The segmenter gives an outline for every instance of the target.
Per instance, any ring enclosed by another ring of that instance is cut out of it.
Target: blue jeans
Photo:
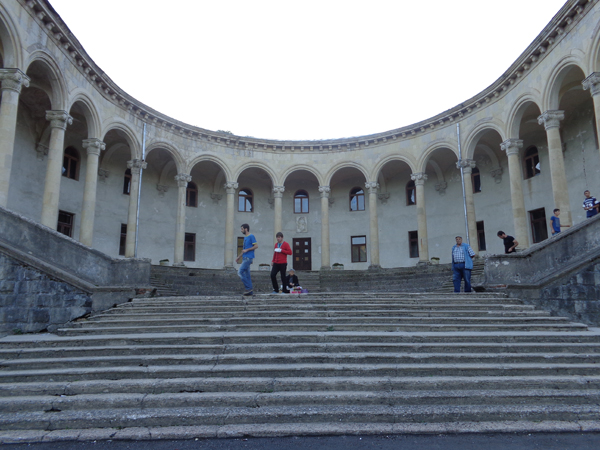
[[[453,276],[454,292],[460,292],[461,286],[461,280],[464,278],[465,281],[464,292],[471,292],[471,269],[465,269],[465,263],[454,263],[452,267],[453,271]]]
[[[243,257],[243,261],[238,271],[238,275],[242,281],[246,290],[251,292],[253,289],[250,273],[250,266],[253,262],[253,258],[249,258]]]

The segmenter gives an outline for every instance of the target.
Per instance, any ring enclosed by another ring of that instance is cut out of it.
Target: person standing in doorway
[[[455,236],[456,244],[452,248],[452,266],[454,290],[455,293],[460,293],[462,279],[464,279],[464,292],[466,293],[471,292],[471,271],[473,268],[473,262],[472,258],[476,254],[468,244],[462,242],[462,236]]]
[[[552,237],[553,236],[554,236],[561,232],[561,227],[568,227],[571,225],[562,225],[561,226],[559,217],[560,213],[560,209],[557,208],[553,210],[554,214],[551,218]]]
[[[498,231],[497,236],[501,239],[502,239],[504,244],[505,250],[505,254],[514,253],[516,248],[518,245],[518,241],[516,241],[514,237],[507,235],[506,234],[506,233],[502,231]]]
[[[238,256],[235,262],[242,263],[238,271],[238,275],[242,281],[246,290],[244,296],[253,296],[253,289],[250,272],[250,266],[253,262],[255,255],[254,251],[258,248],[258,245],[255,237],[250,232],[250,228],[248,224],[241,224],[241,232],[245,237],[243,243],[243,250]]]
[[[292,250],[287,242],[283,241],[284,236],[282,232],[277,232],[273,258],[271,263],[272,267],[271,272],[271,278],[273,286],[273,293],[279,293],[279,287],[277,281],[277,273],[281,274],[282,293],[290,293],[286,283],[287,256],[292,254]]]
[[[583,202],[583,207],[586,212],[586,218],[590,218],[598,214],[598,207],[599,203],[595,197],[592,197],[590,191],[586,190],[584,193],[585,198]]]

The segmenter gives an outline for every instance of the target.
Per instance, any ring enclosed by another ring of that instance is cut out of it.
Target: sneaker
[[[249,291],[247,292],[246,292],[242,295],[247,296],[253,296],[253,291]]]
[[[279,294],[279,291],[275,290],[274,291],[273,289],[272,294]]]
[[[289,290],[285,290],[283,291],[282,292],[282,293],[287,294],[291,293],[290,292]]]

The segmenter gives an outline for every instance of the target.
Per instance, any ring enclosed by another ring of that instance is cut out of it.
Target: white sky
[[[381,132],[418,122],[453,107],[480,92],[502,75],[562,7],[564,0],[411,0],[271,0],[104,0],[96,2],[77,0],[49,0],[96,63],[118,86],[143,103],[178,120],[212,130],[226,130],[242,136],[289,140],[340,138]]]

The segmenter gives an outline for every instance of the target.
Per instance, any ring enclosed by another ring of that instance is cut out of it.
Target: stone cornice
[[[303,141],[287,141],[253,138],[218,132],[188,125],[159,112],[136,100],[120,88],[96,65],[47,0],[18,0],[21,4],[46,32],[51,40],[69,57],[74,65],[105,98],[121,108],[127,110],[141,121],[188,139],[196,140],[240,150],[254,150],[279,153],[288,152],[335,152],[357,150],[382,145],[399,140],[412,138],[449,125],[461,120],[484,106],[498,100],[514,87],[535,65],[547,55],[599,0],[569,0],[538,36],[502,76],[486,89],[470,99],[444,112],[426,120],[393,130],[365,136],[327,140]]]

